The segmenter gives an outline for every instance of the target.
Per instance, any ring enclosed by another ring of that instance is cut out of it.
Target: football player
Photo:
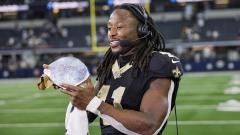
[[[88,116],[90,121],[94,120],[95,116],[99,116],[100,118],[101,131],[103,135],[120,135],[124,134],[135,135],[139,134],[144,135],[161,134],[165,128],[170,113],[174,106],[180,80],[183,73],[182,67],[179,59],[170,53],[164,52],[165,46],[164,39],[153,20],[142,6],[135,4],[124,4],[115,6],[108,21],[108,37],[110,46],[98,68],[97,73],[97,83],[94,89],[92,86],[87,87],[87,90],[81,90],[81,88],[62,83],[61,87],[63,87],[62,92],[71,96],[71,101],[74,106],[89,112]]]

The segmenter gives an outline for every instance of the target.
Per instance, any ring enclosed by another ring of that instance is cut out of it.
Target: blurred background
[[[108,47],[107,32],[107,27],[106,23],[114,5],[126,2],[137,3],[144,5],[158,25],[160,31],[165,37],[167,50],[178,56],[181,60],[185,73],[180,86],[177,102],[178,125],[180,135],[212,135],[214,134],[223,135],[227,134],[236,135],[240,134],[240,102],[239,104],[240,85],[240,0],[234,0],[121,0],[29,0],[0,0],[0,135],[17,135],[21,134],[30,135],[51,135],[64,134],[64,123],[65,111],[68,101],[68,97],[57,91],[51,90],[42,92],[37,90],[36,86],[37,82],[43,71],[42,64],[46,63],[50,63],[62,56],[75,56],[82,60],[87,66],[92,75],[96,75],[96,69],[105,52]],[[164,134],[169,135],[176,134],[175,118],[174,113],[170,116],[170,121]],[[97,120],[90,127],[91,134],[100,134]]]

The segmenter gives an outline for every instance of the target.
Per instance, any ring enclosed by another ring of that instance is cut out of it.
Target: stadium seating
[[[1,22],[0,25],[0,78],[19,77],[26,77],[37,76],[37,73],[42,70],[41,65],[43,63],[50,62],[50,59],[58,58],[51,55],[54,54],[58,56],[61,54],[82,53],[87,50],[91,50],[91,27],[88,18],[84,16],[79,18],[62,18],[58,20],[49,20],[45,19],[39,20],[27,20],[15,22]],[[234,56],[234,60],[229,59],[229,50],[233,50],[234,54],[239,54],[240,36],[240,16],[234,15],[238,11],[231,11],[220,10],[218,11],[213,11],[203,17],[187,20],[183,18],[181,12],[169,13],[153,13],[152,16],[155,19],[160,31],[166,39],[166,46],[169,51],[171,51],[181,58],[184,68],[186,72],[211,71],[236,70],[240,70],[240,60],[239,55]],[[107,20],[107,16],[102,16],[97,18],[96,31],[97,46],[108,46],[106,21]],[[33,51],[33,55],[38,63],[30,67],[29,66],[22,68],[20,63],[24,63],[21,55],[26,52]],[[217,55],[207,58],[204,55],[204,48],[209,46],[213,47],[212,48],[211,52]],[[16,69],[14,71],[8,66],[10,61],[14,61]],[[90,64],[89,68],[95,69],[97,65]],[[215,49],[223,46],[224,49]],[[95,57],[99,57],[97,52]],[[216,57],[220,54],[221,52],[221,57]],[[200,44],[202,47],[198,48]],[[96,60],[95,64],[99,62]],[[218,66],[220,60],[220,66]]]

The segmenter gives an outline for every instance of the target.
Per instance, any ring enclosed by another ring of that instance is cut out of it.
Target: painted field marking
[[[215,126],[228,125],[240,125],[240,120],[201,120],[197,121],[178,121],[178,125],[187,126],[193,126],[210,125]],[[0,124],[0,128],[51,128],[60,127],[64,127],[64,122],[55,122],[51,123],[12,123]],[[170,121],[169,120],[168,125],[173,126],[175,126],[175,121]],[[99,124],[98,122],[94,122],[89,125],[91,126],[99,126]]]
[[[6,113],[10,114],[11,112],[11,114],[22,113],[55,113],[62,112],[66,112],[66,108],[38,108],[34,109],[33,108],[29,109],[4,109],[0,110],[0,114],[2,113]]]

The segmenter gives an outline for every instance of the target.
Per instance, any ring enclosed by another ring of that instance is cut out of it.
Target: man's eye
[[[120,29],[124,27],[119,26],[121,27],[117,27],[117,29]]]

